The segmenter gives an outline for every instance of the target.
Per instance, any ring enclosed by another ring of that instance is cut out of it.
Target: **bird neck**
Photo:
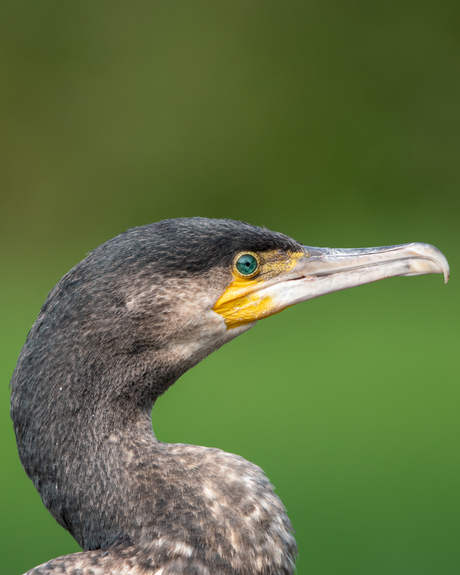
[[[109,343],[97,342],[93,346],[72,344],[84,342],[84,335],[55,341],[46,338],[45,321],[41,326],[39,317],[23,349],[12,379],[11,413],[16,434],[19,455],[24,468],[39,492],[45,505],[56,520],[72,534],[83,549],[94,549],[108,545],[117,538],[131,536],[131,491],[141,487],[139,479],[135,488],[133,480],[150,459],[155,458],[155,450],[158,443],[153,433],[151,422],[151,409],[157,397],[182,374],[177,368],[174,373],[158,364],[152,355],[146,362],[142,354],[117,354],[110,352]],[[105,345],[105,353],[101,353],[101,346]],[[148,485],[148,476],[142,477]]]
[[[131,538],[134,533],[132,527],[133,523],[141,524],[140,516],[133,517],[134,510],[132,496],[136,489],[149,490],[149,474],[142,474],[142,482],[139,478],[139,471],[147,468],[149,461],[156,459],[158,442],[153,434],[149,410],[131,410],[130,419],[123,416],[112,406],[94,405],[92,409],[79,410],[78,417],[71,417],[63,410],[62,417],[53,419],[47,427],[42,427],[34,445],[23,441],[20,450],[24,466],[40,494],[45,505],[56,520],[71,533],[84,550],[104,547],[121,538]],[[37,456],[37,447],[41,455]]]
[[[106,410],[103,420],[90,414],[87,426],[79,427],[79,435],[71,442],[75,429],[69,428],[69,432],[62,442],[58,442],[50,459],[60,459],[59,465],[54,464],[55,474],[47,476],[42,469],[41,494],[45,503],[57,520],[69,530],[84,550],[104,548],[121,541],[138,548],[138,557],[148,557],[153,566],[166,554],[171,560],[204,561],[208,565],[226,564],[225,573],[242,575],[247,573],[245,561],[256,557],[253,573],[268,573],[276,565],[275,572],[292,573],[296,547],[291,525],[281,502],[275,495],[272,487],[260,468],[238,456],[217,449],[181,444],[165,444],[156,439],[153,432],[149,412],[139,412],[137,418],[122,422]]]
[[[111,391],[120,390],[111,397],[103,391],[114,373],[91,365],[91,373],[99,376],[98,382],[83,380],[85,369],[73,370],[72,386],[68,379],[69,369],[56,372],[48,365],[48,370],[28,371],[28,352],[26,348],[13,378],[12,411],[21,461],[50,512],[61,525],[67,528],[84,550],[100,549],[121,541],[138,549],[137,556],[161,565],[164,557],[190,562],[193,558],[207,565],[225,564],[224,573],[246,575],[244,563],[249,557],[257,561],[251,573],[292,572],[296,548],[291,526],[282,504],[261,469],[239,457],[216,449],[180,444],[165,444],[156,439],[152,430],[150,409],[156,397],[152,390],[161,390],[172,384],[178,372],[168,379],[166,371],[145,366],[124,370],[113,362],[117,374],[130,373],[130,379],[112,381]],[[132,389],[140,390],[145,396],[142,401],[132,402]],[[64,355],[68,362],[71,354]]]
[[[21,461],[51,514],[71,533],[84,550],[100,549],[121,541],[140,549],[138,556],[161,566],[164,557],[190,562],[193,558],[205,565],[223,565],[222,572],[241,575],[249,572],[244,566],[245,558],[257,558],[257,564],[250,573],[291,573],[296,549],[291,526],[283,507],[261,469],[239,457],[216,449],[179,444],[163,444],[155,438],[151,423],[151,409],[156,399],[186,371],[226,341],[214,339],[197,351],[191,343],[176,345],[150,341],[147,347],[119,334],[111,340],[109,331],[87,331],[78,323],[74,327],[64,318],[45,310],[38,318],[21,353],[12,381],[11,410]]]

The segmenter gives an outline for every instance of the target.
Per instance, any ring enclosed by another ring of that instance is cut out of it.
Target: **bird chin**
[[[228,325],[223,318],[220,316],[222,320],[225,330],[225,343],[231,340],[249,330],[256,325],[256,324],[261,318],[257,318],[250,321],[244,323],[230,324]]]

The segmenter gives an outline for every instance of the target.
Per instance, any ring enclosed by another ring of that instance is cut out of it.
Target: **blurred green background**
[[[46,560],[79,549],[71,537],[51,519],[19,464],[8,409],[8,385],[19,351],[45,297],[60,277],[97,245],[128,228],[171,217],[200,215],[241,219],[289,234],[308,245],[350,247],[426,241],[444,251],[453,269],[452,281],[445,287],[440,276],[393,279],[307,302],[270,319],[213,355],[181,379],[158,403],[153,412],[154,429],[161,440],[215,446],[240,454],[263,467],[282,498],[297,531],[300,575],[447,575],[460,573],[459,339],[459,290],[456,274],[460,261],[460,2],[447,0],[353,1],[112,1],[5,0],[0,4],[1,238],[0,538],[2,573],[17,575]]]

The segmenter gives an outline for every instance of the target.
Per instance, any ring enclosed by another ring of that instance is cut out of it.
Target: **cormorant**
[[[443,273],[447,282],[449,271],[447,260],[435,247],[421,243],[366,249],[332,249],[307,247],[282,234],[237,221],[187,218],[159,222],[130,230],[101,245],[63,277],[48,296],[22,350],[12,379],[11,410],[21,463],[53,517],[76,538],[84,552],[57,558],[28,572],[32,574],[131,575],[292,575],[297,551],[293,529],[282,504],[260,468],[238,456],[217,449],[159,442],[152,431],[151,411],[155,402],[179,377],[216,349],[254,326],[257,321],[295,304],[328,293],[393,276]]]

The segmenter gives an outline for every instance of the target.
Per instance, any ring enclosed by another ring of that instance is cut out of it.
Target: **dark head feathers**
[[[231,264],[236,254],[245,250],[259,252],[270,250],[297,251],[302,247],[290,237],[239,221],[197,218],[167,220],[128,230],[98,247],[64,276],[50,293],[29,335],[18,365],[22,365],[27,357],[46,359],[48,373],[52,362],[61,375],[67,372],[62,363],[71,361],[84,362],[85,370],[96,362],[102,362],[107,369],[112,368],[113,358],[132,356],[132,361],[141,362],[139,351],[156,352],[171,336],[171,329],[183,330],[184,318],[179,319],[178,299],[191,302],[204,300],[203,294],[216,301],[232,280]],[[181,371],[173,361],[175,370],[172,376],[168,370],[168,386]],[[99,371],[92,368],[91,377],[98,371],[98,381],[89,387],[92,391],[98,387],[101,379]],[[128,302],[136,300],[136,307],[128,309]],[[199,317],[204,310],[198,306],[194,312]],[[154,364],[153,358],[148,358],[149,370]],[[37,367],[34,363],[34,377],[37,377]],[[118,376],[124,370],[119,366]],[[192,314],[186,318],[193,322]],[[187,364],[181,372],[192,366]]]
[[[230,275],[230,266],[236,254],[242,251],[262,252],[267,250],[298,251],[302,245],[286,235],[243,222],[226,219],[213,219],[195,217],[166,220],[131,229],[97,247],[82,261],[66,274],[50,293],[41,311],[50,311],[50,306],[57,304],[60,310],[72,308],[72,316],[76,315],[81,319],[95,306],[97,301],[110,300],[112,309],[125,305],[123,299],[117,300],[117,289],[123,286],[123,291],[127,287],[168,278],[178,280],[202,274],[216,268],[228,268]]]
[[[101,266],[129,267],[134,271],[148,264],[157,264],[163,275],[177,275],[183,273],[199,273],[214,267],[228,267],[237,253],[246,250],[256,252],[275,249],[285,251],[298,251],[301,245],[286,235],[239,221],[224,219],[211,219],[196,217],[165,220],[145,226],[130,229],[92,251],[89,256],[90,261],[97,260]]]

